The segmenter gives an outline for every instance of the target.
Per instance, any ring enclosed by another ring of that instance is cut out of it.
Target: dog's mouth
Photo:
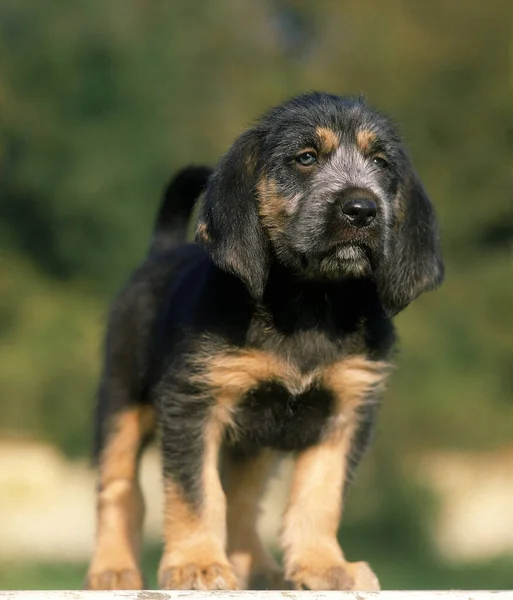
[[[322,252],[310,253],[302,253],[300,256],[300,262],[301,270],[310,277],[317,278],[339,279],[345,276],[362,277],[370,275],[373,271],[373,256],[370,247],[361,244],[347,243],[337,243],[327,250]]]
[[[370,249],[364,245],[358,244],[350,244],[346,243],[344,244],[335,244],[332,253],[336,256],[337,260],[358,262],[364,260],[368,260],[370,257]]]

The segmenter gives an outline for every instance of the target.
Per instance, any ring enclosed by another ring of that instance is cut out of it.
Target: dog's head
[[[200,212],[197,240],[208,248],[217,265],[241,278],[256,299],[262,296],[271,262],[276,261],[307,279],[371,278],[376,281],[384,306],[391,315],[397,313],[422,292],[437,287],[443,279],[443,267],[434,210],[413,167],[396,130],[389,120],[371,108],[361,99],[351,99],[320,93],[313,93],[296,98],[266,114],[255,127],[242,134],[223,158],[210,181],[208,191]]]

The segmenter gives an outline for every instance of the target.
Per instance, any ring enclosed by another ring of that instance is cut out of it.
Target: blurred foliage
[[[384,3],[349,0],[221,0],[108,0],[44,0],[0,0],[0,394],[1,431],[51,438],[72,455],[88,452],[94,391],[99,368],[102,327],[110,298],[145,252],[160,193],[172,171],[188,162],[215,162],[237,134],[267,107],[308,89],[363,95],[398,121],[441,220],[448,279],[440,291],[424,296],[396,320],[402,341],[398,365],[383,411],[370,461],[373,476],[361,479],[354,510],[379,495],[380,504],[371,527],[382,543],[402,535],[406,546],[425,538],[421,523],[429,502],[409,496],[394,472],[399,455],[432,447],[485,448],[510,443],[513,426],[513,114],[513,5],[510,0],[450,2],[443,0],[388,0]],[[404,574],[411,566],[411,575],[402,581],[424,581],[420,564],[403,552]],[[449,580],[428,555],[441,588]],[[475,587],[495,587],[492,574]],[[392,559],[389,585],[395,585]],[[501,566],[491,571],[501,581]]]
[[[402,446],[435,444],[465,446],[495,444],[509,440],[513,423],[512,248],[513,230],[512,173],[513,121],[510,60],[513,7],[510,0],[466,1],[465,8],[440,0],[390,0],[384,5],[363,2],[242,0],[165,2],[156,0],[90,0],[82,2],[0,0],[0,242],[2,249],[0,321],[0,388],[3,398],[0,415],[4,429],[16,428],[55,438],[67,451],[83,453],[98,362],[102,318],[111,295],[144,254],[159,194],[172,170],[188,162],[215,162],[236,134],[266,108],[297,92],[315,88],[342,93],[362,93],[400,122],[422,176],[440,214],[448,278],[441,291],[425,296],[398,318],[403,351],[382,421],[382,432]]]

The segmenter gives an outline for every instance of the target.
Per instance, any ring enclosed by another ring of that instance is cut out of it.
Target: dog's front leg
[[[285,553],[286,577],[296,589],[329,590],[379,590],[379,582],[366,562],[350,563],[346,561],[337,540],[337,532],[342,511],[343,489],[347,470],[348,456],[355,427],[348,423],[340,433],[328,436],[317,445],[307,449],[299,454],[296,461],[289,503],[284,519],[282,534],[282,542]]]
[[[223,423],[211,402],[195,396],[174,394],[167,401],[160,402],[164,472],[165,511],[164,518],[164,536],[165,546],[159,569],[159,587],[163,589],[194,589],[198,590],[237,589],[237,581],[226,555],[226,502],[219,476],[219,453],[223,431]]]

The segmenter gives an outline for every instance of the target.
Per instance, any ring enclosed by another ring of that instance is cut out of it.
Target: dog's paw
[[[380,590],[379,582],[376,576],[367,563],[363,562],[350,563],[348,562],[340,562],[335,564],[323,567],[316,565],[303,565],[299,564],[292,567],[288,573],[287,578],[295,589],[324,590],[376,591]]]
[[[104,568],[100,570],[90,570],[86,578],[84,585],[84,589],[89,590],[139,590],[144,589],[144,585],[142,573],[136,568]]]
[[[206,565],[189,564],[176,566],[169,566],[161,568],[159,572],[159,589],[165,589],[192,590],[234,590],[238,589],[238,583],[231,566],[218,563],[214,563]]]
[[[354,591],[380,591],[380,584],[378,578],[367,562],[359,561],[360,562],[346,563],[346,567],[352,574],[354,581],[352,589]]]
[[[309,565],[297,565],[292,568],[287,577],[292,584],[293,588],[298,589],[321,590],[349,590],[353,589],[354,579],[343,564],[329,566],[321,568],[317,566]]]

